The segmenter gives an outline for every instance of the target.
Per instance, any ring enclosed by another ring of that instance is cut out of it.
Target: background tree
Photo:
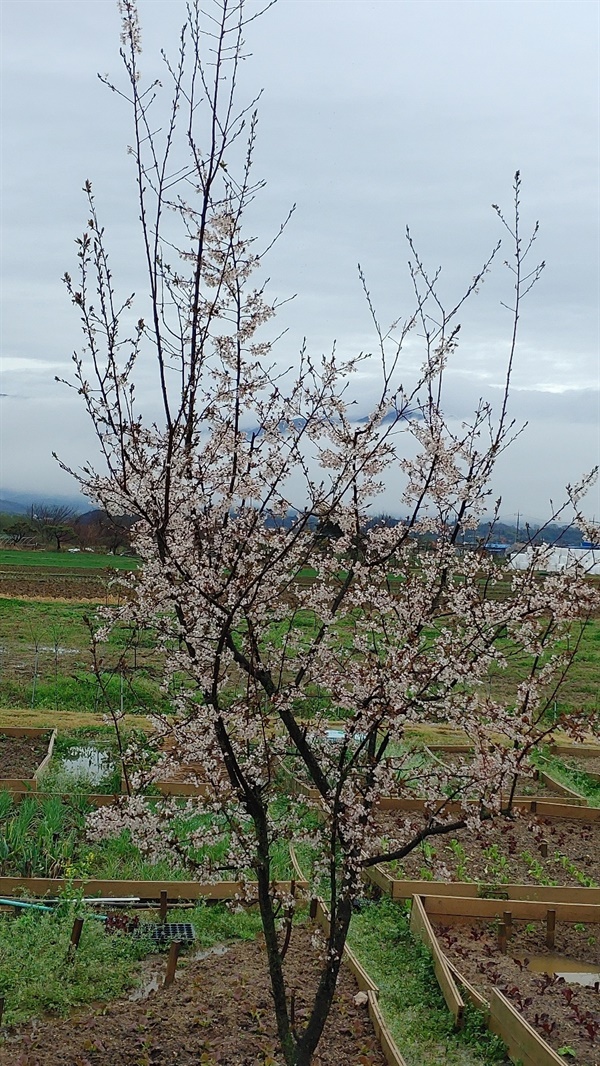
[[[22,547],[35,545],[36,541],[36,530],[31,520],[24,515],[2,515],[1,529],[8,539],[11,546],[18,546]]]
[[[221,0],[204,16],[193,0],[176,61],[164,60],[173,95],[164,109],[157,84],[145,87],[139,70],[141,35],[135,3],[120,0],[126,87],[109,86],[130,102],[143,251],[151,297],[142,317],[133,314],[133,297],[117,298],[90,182],[85,183],[90,221],[78,244],[78,277],[65,282],[82,319],[86,347],[75,358],[74,381],[96,429],[105,469],[86,468],[79,484],[110,513],[138,514],[132,543],[144,562],[131,600],[105,617],[98,644],[114,621],[152,629],[165,652],[165,689],[175,692],[172,717],[161,724],[186,762],[200,762],[213,789],[208,803],[228,835],[227,865],[254,869],[282,1055],[290,1066],[309,1064],[330,1008],[353,907],[365,869],[383,859],[400,859],[429,837],[510,812],[517,774],[527,772],[529,755],[553,728],[546,714],[578,645],[581,624],[596,601],[594,591],[576,571],[540,578],[541,548],[528,571],[508,576],[495,560],[457,550],[462,533],[474,529],[488,508],[490,475],[515,431],[507,410],[521,300],[543,267],[527,265],[538,228],[525,241],[521,235],[519,175],[515,181],[515,211],[510,221],[497,212],[513,246],[512,333],[507,347],[506,388],[496,415],[481,401],[468,424],[453,429],[443,412],[445,367],[457,351],[460,307],[478,288],[495,259],[497,245],[460,297],[447,305],[408,236],[415,309],[389,330],[381,328],[370,301],[377,352],[369,364],[380,385],[370,414],[357,423],[350,400],[354,375],[367,358],[313,357],[303,348],[290,371],[290,353],[278,360],[272,337],[276,302],[268,299],[255,243],[242,226],[262,183],[251,177],[257,115],[234,100],[245,27],[256,16],[241,1]],[[298,831],[298,801],[275,805],[286,763],[318,791],[318,823],[312,834],[314,891],[325,883],[332,922],[317,988],[303,1025],[296,1025],[283,959],[295,901],[280,896],[273,883],[273,845]],[[407,728],[439,722],[464,730],[476,754],[449,796],[449,772],[440,766],[422,778],[426,809],[392,840],[381,841],[374,816],[381,793],[407,794]],[[209,831],[175,840],[169,803],[151,813],[136,797],[121,809],[105,808],[95,816],[95,833],[126,823],[142,847],[173,849],[206,877],[197,849]],[[140,353],[153,356],[162,416],[143,416],[135,395],[136,370]],[[368,526],[369,508],[392,477],[396,479],[402,524]],[[521,681],[508,704],[490,696],[489,672],[517,662]],[[421,368],[411,383],[400,375],[404,341],[417,328],[424,342]],[[344,722],[339,743],[326,739],[329,719]],[[576,735],[585,724],[571,721],[563,725]],[[386,756],[400,753],[393,773]],[[570,499],[577,506],[582,489],[572,489]]]
[[[55,505],[33,504],[31,508],[30,522],[33,528],[41,540],[52,544],[57,552],[61,551],[65,543],[74,542],[76,538],[74,529],[77,513],[75,509],[65,505]]]
[[[101,548],[114,555],[130,549],[130,530],[135,521],[133,516],[112,516],[103,510],[93,510],[77,517],[74,528],[78,543],[83,547],[92,548]]]

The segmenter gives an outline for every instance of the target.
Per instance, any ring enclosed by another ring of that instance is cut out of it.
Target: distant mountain
[[[396,411],[390,410],[381,420],[382,424],[393,423],[398,419],[406,421],[423,419],[423,415],[421,411],[417,409],[408,409],[399,415]],[[357,423],[362,424],[369,422],[370,416],[364,416],[357,419]]]
[[[7,514],[25,514],[29,511],[29,507],[12,499],[7,499],[0,495],[0,512]]]
[[[80,495],[50,494],[46,492],[38,492],[30,490],[23,491],[10,488],[0,488],[0,512],[8,514],[26,514],[30,512],[32,504],[39,504],[47,506],[67,506],[79,513],[89,510],[90,501]]]

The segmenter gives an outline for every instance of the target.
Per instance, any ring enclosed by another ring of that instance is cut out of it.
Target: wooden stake
[[[165,977],[163,987],[166,988],[170,986],[174,981],[178,958],[181,945],[181,941],[172,941],[170,947]]]
[[[507,931],[506,926],[504,922],[499,924],[498,931],[498,943],[499,951],[503,954],[507,954]]]
[[[547,910],[546,929],[546,946],[549,948],[554,949],[555,945],[555,934],[556,910],[552,909]]]
[[[72,960],[78,947],[84,922],[84,918],[75,918],[72,929],[70,942],[68,950],[68,958]]]
[[[311,898],[310,903],[309,914],[311,919],[313,920],[316,918],[317,910],[317,898]]]
[[[548,844],[546,840],[542,840],[540,843],[540,853],[543,858],[547,858],[548,854]]]
[[[513,931],[512,926],[512,911],[503,911],[503,922],[505,926],[507,938],[511,936]]]
[[[160,919],[161,923],[165,923],[167,916],[168,896],[167,891],[160,891]]]

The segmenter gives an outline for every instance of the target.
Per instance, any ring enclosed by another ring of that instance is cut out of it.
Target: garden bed
[[[46,729],[4,728],[0,730],[0,789],[7,787],[18,787],[18,781],[32,788],[37,787],[36,777],[45,767],[51,758],[56,731]]]
[[[175,984],[139,1001],[122,1000],[64,1021],[45,1020],[8,1035],[0,1050],[0,1066],[13,1066],[23,1052],[39,1066],[71,1066],[77,1060],[95,1066],[139,1066],[140,1062],[157,1063],[177,1062],[177,1066],[197,1066],[202,1061],[230,1066],[279,1061],[264,950],[258,942],[233,945],[222,954],[181,961]],[[366,1005],[355,1004],[358,985],[343,965],[336,999],[313,1066],[335,1066],[360,1062],[367,1066],[384,1066],[386,1061],[379,1047]],[[317,965],[311,939],[316,929],[305,926],[295,930],[285,962],[287,986],[296,990],[296,1020],[301,1025],[316,981]]]
[[[479,829],[431,838],[399,863],[391,863],[386,868],[396,879],[482,882],[486,884],[531,884],[593,887],[600,884],[600,822],[597,818],[584,819],[592,813],[582,808],[582,819],[556,818],[521,812],[513,819],[501,818],[481,825]],[[395,840],[407,839],[407,811],[383,810],[377,814],[378,826],[392,850]],[[412,817],[414,831],[422,827],[422,820]]]
[[[554,949],[546,945],[546,924],[542,922],[513,922],[505,953],[499,948],[498,928],[482,921],[447,925],[442,919],[433,926],[446,958],[467,981],[490,1002],[495,987],[557,1053],[562,1050],[565,1060],[585,1066],[596,1066],[600,1059],[600,938],[597,926],[557,922]]]

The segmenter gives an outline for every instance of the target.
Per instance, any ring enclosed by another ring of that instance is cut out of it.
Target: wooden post
[[[503,922],[505,926],[507,938],[511,936],[513,931],[512,926],[512,911],[503,911]]]
[[[181,945],[181,941],[172,941],[170,947],[166,972],[163,987],[166,988],[170,986],[174,981],[178,958]]]
[[[310,901],[309,915],[312,920],[314,920],[316,916],[317,912],[317,899],[313,897]]]
[[[540,853],[543,858],[547,858],[548,854],[548,844],[546,840],[542,840],[540,843]]]
[[[160,892],[160,919],[161,923],[166,923],[167,914],[168,896],[167,891],[164,890]]]
[[[555,945],[555,934],[556,910],[552,909],[547,910],[546,929],[546,946],[549,948],[554,949]]]
[[[507,954],[507,929],[504,922],[498,926],[498,943],[499,951],[503,954]]]
[[[84,918],[76,918],[73,924],[68,952],[68,958],[72,960],[78,947],[84,922]]]

